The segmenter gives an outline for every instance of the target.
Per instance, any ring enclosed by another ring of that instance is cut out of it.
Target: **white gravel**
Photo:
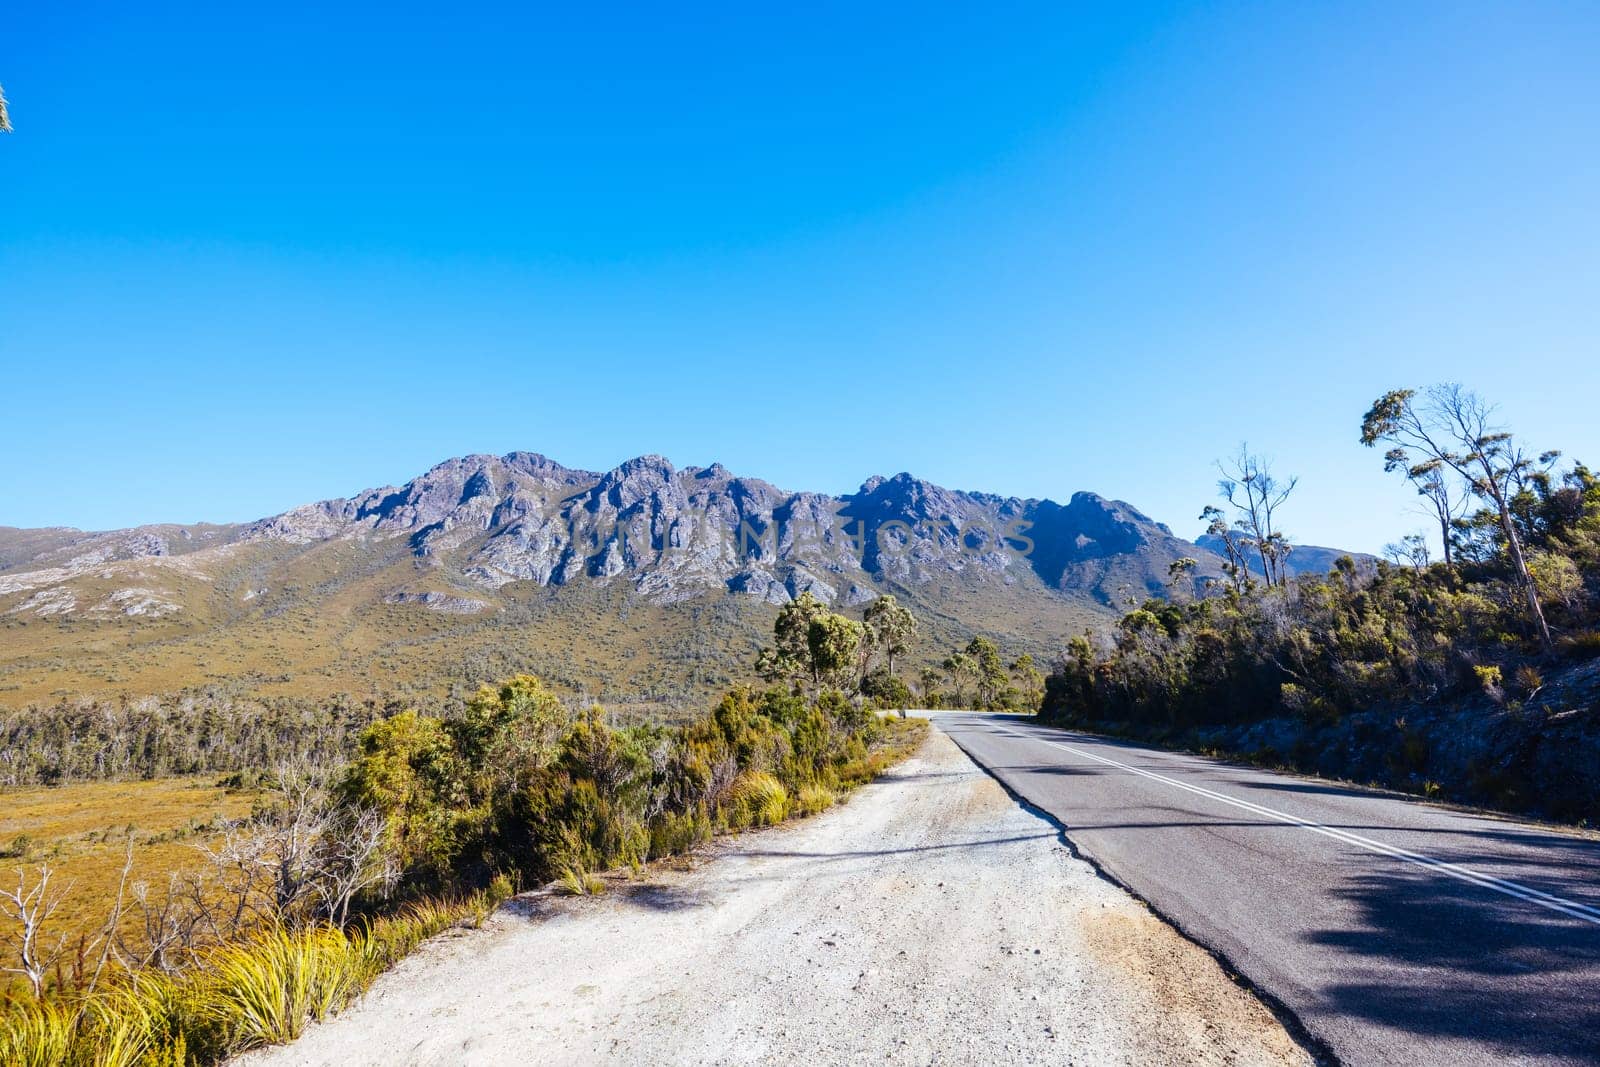
[[[1256,998],[1229,980],[1215,961],[1071,855],[1051,825],[1021,808],[937,731],[917,756],[824,816],[726,841],[678,870],[651,870],[643,881],[618,880],[604,897],[577,900],[543,897],[514,900],[479,931],[461,931],[434,940],[383,978],[363,1001],[290,1046],[253,1053],[238,1062],[254,1067],[290,1065],[852,1063],[1307,1064],[1311,1061]]]

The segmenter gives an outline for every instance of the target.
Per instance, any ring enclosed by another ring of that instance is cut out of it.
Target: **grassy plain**
[[[149,781],[76,783],[64,786],[8,789],[0,795],[0,885],[14,889],[20,871],[34,877],[42,864],[53,869],[52,884],[65,892],[64,903],[52,920],[52,935],[66,933],[71,939],[99,928],[112,909],[121,875],[130,834],[134,841],[134,856],[129,885],[140,880],[154,887],[164,884],[170,873],[191,869],[207,862],[198,847],[213,839],[217,822],[248,814],[254,801],[254,792],[226,790],[205,779],[172,778]]]

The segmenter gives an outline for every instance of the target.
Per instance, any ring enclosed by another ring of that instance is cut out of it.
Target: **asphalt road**
[[[1025,718],[933,712],[934,721],[976,761],[1013,791],[1060,822],[1073,846],[1286,1008],[1325,1049],[1346,1064],[1600,1064],[1600,842],[1575,834],[1317,780],[1278,774],[1037,725]]]

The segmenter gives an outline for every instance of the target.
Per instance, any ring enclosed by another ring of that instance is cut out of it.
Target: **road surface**
[[[1049,728],[1015,717],[933,713],[939,727],[1013,792],[1058,821],[1074,848],[1202,944],[1220,953],[1260,990],[1286,1007],[1323,1048],[1348,1064],[1600,1063],[1600,842],[1588,837],[1332,783],[1285,775]]]

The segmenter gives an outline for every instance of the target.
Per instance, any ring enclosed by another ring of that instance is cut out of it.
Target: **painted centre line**
[[[1259,815],[1402,861],[1600,926],[1600,909],[1464,867],[1309,820],[1124,763],[1060,742],[997,728],[997,732],[1019,739],[1057,747],[1082,758],[1121,769]]]

